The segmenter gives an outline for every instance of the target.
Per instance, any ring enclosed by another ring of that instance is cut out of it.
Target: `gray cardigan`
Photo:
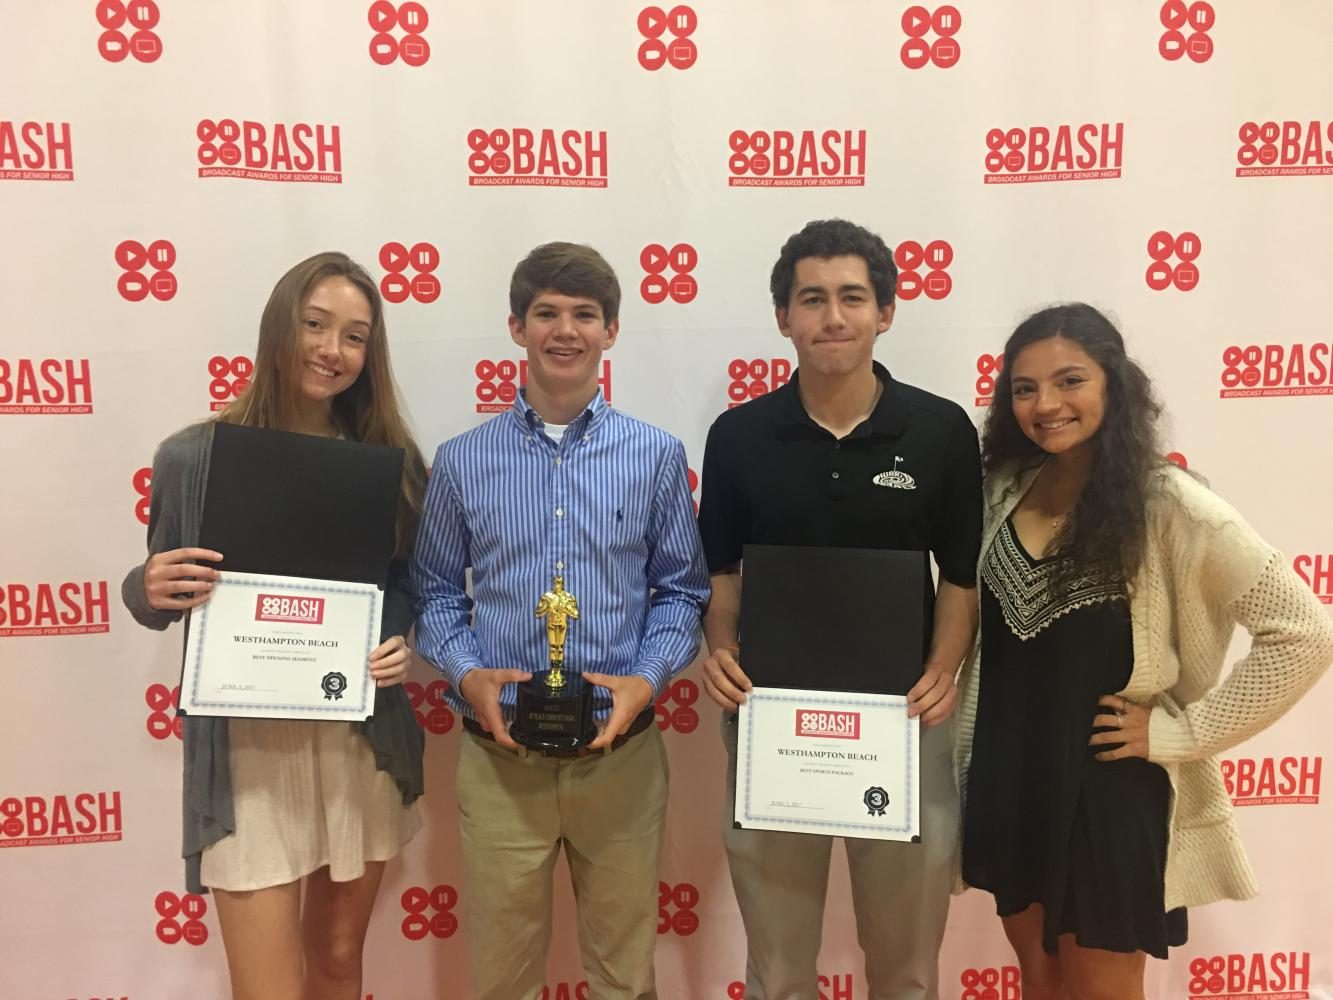
[[[183,716],[183,854],[186,864],[186,887],[189,892],[206,892],[200,881],[202,850],[235,831],[235,824],[229,761],[228,719],[220,717]],[[214,426],[210,421],[189,426],[163,441],[154,456],[148,531],[148,555],[177,548],[197,546]],[[402,684],[377,689],[373,717],[360,726],[375,755],[376,767],[392,775],[407,805],[423,793],[423,737]],[[413,623],[413,597],[404,561],[392,564],[384,600],[381,638],[407,634]],[[182,617],[182,611],[152,609],[146,601],[143,563],[129,570],[122,584],[122,601],[136,620],[146,627],[161,631]]]

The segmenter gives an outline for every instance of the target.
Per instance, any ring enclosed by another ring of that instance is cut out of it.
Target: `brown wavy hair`
[[[336,277],[347,279],[365,295],[371,307],[372,319],[364,366],[356,381],[332,400],[332,416],[343,436],[365,443],[403,448],[405,455],[395,531],[395,554],[401,558],[409,554],[421,513],[425,482],[425,463],[402,415],[398,392],[391,368],[382,300],[376,283],[362,267],[341,252],[323,252],[298,263],[277,281],[262,314],[252,380],[240,396],[215,416],[221,422],[261,428],[288,429],[295,425],[296,380],[300,362],[298,333],[301,309],[320,282]]]
[[[1103,368],[1106,378],[1106,403],[1102,424],[1092,439],[1093,453],[1090,475],[1074,508],[1055,535],[1048,553],[1065,556],[1053,570],[1053,586],[1060,591],[1093,566],[1109,569],[1129,584],[1142,563],[1147,524],[1146,515],[1152,472],[1164,464],[1156,425],[1163,409],[1144,370],[1126,354],[1123,337],[1107,317],[1087,303],[1071,303],[1043,309],[1025,319],[1007,340],[994,392],[994,401],[984,421],[981,440],[983,471],[989,476],[1004,468],[1021,471],[1040,465],[1047,455],[1021,430],[1012,409],[1011,369],[1017,355],[1030,344],[1060,336],[1076,344]]]

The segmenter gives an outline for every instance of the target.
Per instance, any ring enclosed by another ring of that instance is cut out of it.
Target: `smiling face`
[[[1103,422],[1107,400],[1107,380],[1104,368],[1075,343],[1057,335],[1030,344],[1018,353],[1010,368],[1012,412],[1023,433],[1049,455],[1068,455],[1086,451]]]
[[[371,305],[364,293],[345,277],[331,277],[320,282],[302,304],[299,315],[295,381],[299,394],[310,402],[328,402],[355,383],[363,370],[372,321]]]
[[[807,257],[796,262],[789,304],[775,310],[780,331],[793,342],[801,370],[827,377],[844,377],[871,367],[875,339],[892,324],[894,305],[878,306],[866,261],[860,256],[846,255],[827,258]]]
[[[527,351],[529,382],[549,396],[577,396],[585,392],[590,396],[595,390],[599,375],[602,353],[614,344],[618,331],[618,320],[605,323],[602,307],[596,299],[562,294],[545,288],[534,297],[524,317],[509,316],[509,324],[512,340]]]

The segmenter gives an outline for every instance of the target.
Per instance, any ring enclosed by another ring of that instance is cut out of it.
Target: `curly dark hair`
[[[881,237],[863,227],[842,219],[811,221],[786,241],[771,272],[770,287],[774,305],[784,309],[789,306],[797,262],[807,258],[826,259],[839,256],[859,256],[865,260],[876,297],[877,306],[881,308],[893,304],[898,271],[891,252]]]
[[[1070,303],[1043,309],[1023,320],[1006,342],[1001,370],[997,376],[993,402],[984,423],[981,441],[983,469],[987,476],[1010,464],[1020,470],[1039,465],[1045,454],[1020,428],[1012,409],[1011,371],[1014,360],[1026,346],[1055,336],[1074,342],[1102,367],[1106,377],[1106,404],[1102,423],[1094,437],[1090,476],[1075,506],[1052,540],[1052,554],[1067,556],[1053,570],[1053,586],[1060,592],[1093,565],[1115,573],[1128,584],[1142,563],[1146,531],[1146,511],[1152,471],[1165,463],[1158,441],[1157,421],[1163,411],[1147,375],[1126,353],[1122,335],[1104,314],[1084,303]]]

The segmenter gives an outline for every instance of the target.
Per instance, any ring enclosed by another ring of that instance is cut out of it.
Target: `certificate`
[[[191,613],[180,690],[180,709],[187,715],[361,721],[374,713],[374,689],[367,662],[380,634],[383,592],[377,585],[228,571],[221,571],[210,599]]]
[[[895,695],[835,693],[796,689],[753,687],[739,713],[734,819],[738,827],[886,840],[920,841],[919,719],[908,718],[906,697]]]

